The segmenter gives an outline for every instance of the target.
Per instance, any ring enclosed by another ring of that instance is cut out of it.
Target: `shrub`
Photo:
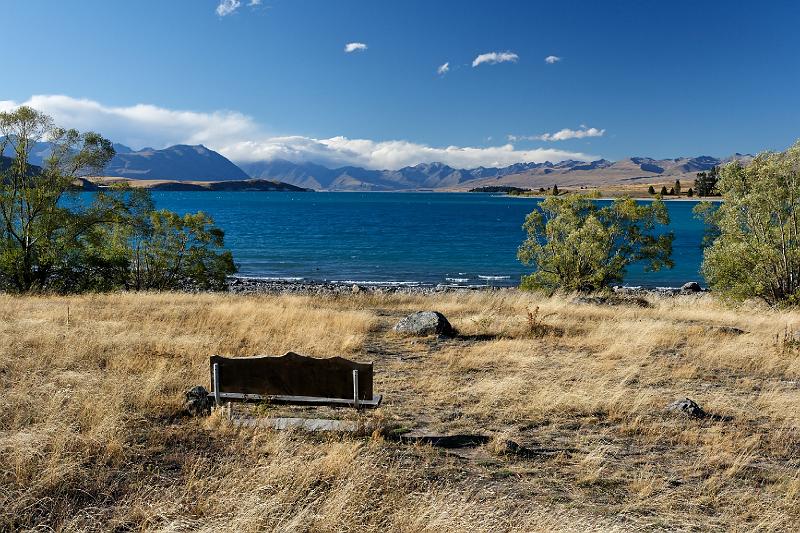
[[[224,242],[224,233],[213,225],[213,220],[203,212],[181,215],[166,210],[152,211],[143,239],[132,249],[130,275],[125,285],[137,289],[155,289],[160,290],[181,287],[186,284],[205,289],[224,289],[227,275],[236,272],[231,253],[222,249]]]
[[[577,195],[550,197],[541,202],[538,209],[527,216],[524,226],[528,236],[518,250],[518,257],[525,265],[533,265],[536,270],[522,280],[522,288],[589,292],[601,289],[615,282],[621,282],[627,266],[638,261],[645,261],[647,271],[673,267],[671,256],[673,234],[656,234],[656,226],[669,224],[669,218],[664,202],[657,200],[643,206],[629,198],[621,198],[604,207],[596,201],[597,195]]]
[[[724,201],[716,208],[706,201],[694,208],[708,223],[710,237],[704,255],[702,270],[711,288],[726,298],[737,300],[759,297],[771,305],[800,302],[800,140],[785,152],[766,152],[759,155],[746,167],[735,161],[722,167],[717,185]]]

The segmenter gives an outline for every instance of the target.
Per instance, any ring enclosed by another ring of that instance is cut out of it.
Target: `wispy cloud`
[[[345,44],[344,50],[346,53],[350,53],[358,51],[363,51],[368,49],[367,45],[363,43],[357,42],[353,42]]]
[[[552,55],[548,55],[550,56],[545,57],[544,61],[549,64],[554,64],[562,60],[562,58],[558,56]]]
[[[438,75],[442,76],[448,73],[450,69],[449,62],[445,62],[444,64],[440,65],[437,69],[437,73]]]
[[[37,95],[24,102],[0,101],[0,111],[9,110],[24,104],[40,110],[52,116],[57,124],[82,130],[94,130],[113,140],[138,149],[146,146],[163,147],[175,144],[203,144],[239,163],[280,158],[296,162],[313,162],[331,167],[353,165],[376,169],[393,169],[421,163],[441,162],[464,169],[480,166],[506,166],[521,162],[561,161],[566,159],[593,160],[599,157],[582,153],[548,148],[516,149],[512,143],[485,147],[453,146],[437,147],[405,140],[378,141],[369,139],[356,139],[340,136],[317,138],[299,135],[271,135],[266,128],[247,115],[234,111],[202,112],[170,109],[146,104],[119,107],[107,106],[96,101],[60,95]]]
[[[472,67],[476,67],[482,64],[494,64],[506,62],[516,62],[519,58],[517,54],[512,52],[490,52],[488,53],[480,54],[472,61]]]
[[[221,0],[216,8],[216,12],[218,16],[223,17],[234,13],[242,6],[242,0]],[[249,0],[246,5],[253,10],[259,9],[262,4],[262,0]]]
[[[216,9],[216,13],[221,17],[229,15],[235,12],[239,8],[241,4],[240,0],[221,0]]]
[[[590,128],[582,125],[576,130],[565,128],[554,133],[546,133],[534,136],[529,136],[507,135],[508,140],[512,142],[523,141],[562,141],[572,139],[578,139],[592,137],[602,137],[605,133],[606,129]]]

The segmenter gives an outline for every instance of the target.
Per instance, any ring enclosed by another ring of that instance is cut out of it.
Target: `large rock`
[[[676,401],[668,405],[665,409],[669,412],[682,415],[693,418],[703,418],[707,416],[707,413],[694,401],[688,398],[684,398],[684,399]]]
[[[701,292],[702,288],[698,282],[691,281],[693,282],[688,282],[681,286],[681,293],[692,293]]]
[[[196,386],[186,392],[186,400],[185,407],[189,414],[193,416],[204,416],[210,414],[214,399],[209,396],[209,392],[202,386]]]
[[[400,334],[412,336],[425,336],[432,335],[455,336],[457,333],[445,316],[438,312],[434,311],[424,311],[411,314],[399,321],[394,327],[394,331]]]

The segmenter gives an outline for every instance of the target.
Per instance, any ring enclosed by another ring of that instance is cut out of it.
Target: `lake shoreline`
[[[466,293],[492,291],[516,292],[521,290],[518,286],[441,284],[417,282],[372,282],[330,281],[299,279],[279,279],[263,277],[233,276],[228,279],[228,292],[235,294],[286,294],[309,295],[340,295],[366,293],[389,294],[428,295],[446,293]],[[615,286],[610,289],[616,294],[628,296],[643,296],[647,295],[670,296],[708,293],[707,289],[695,291],[674,287]]]

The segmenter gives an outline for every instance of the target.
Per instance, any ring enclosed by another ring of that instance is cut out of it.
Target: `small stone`
[[[628,305],[646,308],[650,307],[649,301],[643,298],[634,296],[620,296],[615,294],[610,296],[586,295],[577,296],[571,300],[573,304],[586,305],[611,306],[621,306]]]
[[[500,447],[499,453],[506,455],[513,455],[526,458],[531,458],[539,455],[536,451],[520,445],[512,440],[505,440]]]
[[[435,311],[424,311],[411,314],[399,321],[394,328],[394,332],[405,335],[418,336],[438,335],[448,337],[452,337],[458,334],[443,314]]]
[[[705,326],[706,332],[727,335],[741,335],[746,333],[746,331],[736,327],[730,326]]]
[[[685,397],[684,399],[675,401],[667,406],[666,410],[670,412],[694,418],[702,418],[708,415],[695,401]]]
[[[351,292],[355,294],[361,292],[362,290],[360,286],[356,284],[353,284],[351,288]]]
[[[599,296],[581,295],[583,296],[577,296],[571,300],[573,304],[586,305],[602,305],[607,304],[609,300],[607,297]]]
[[[205,416],[210,414],[213,400],[209,395],[209,392],[202,386],[196,386],[186,392],[186,399],[185,408],[191,416]]]

